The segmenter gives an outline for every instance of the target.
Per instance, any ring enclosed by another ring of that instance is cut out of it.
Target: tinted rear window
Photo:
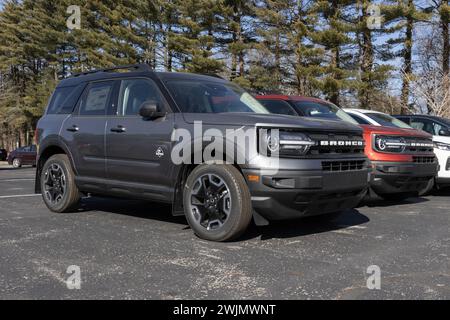
[[[72,112],[77,101],[84,87],[85,86],[81,84],[77,86],[65,87],[61,87],[56,89],[52,97],[47,110],[47,114],[68,114]]]

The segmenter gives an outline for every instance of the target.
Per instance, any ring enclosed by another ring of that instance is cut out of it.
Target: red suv
[[[361,125],[364,131],[365,147],[365,153],[372,163],[373,172],[371,182],[371,191],[386,199],[402,199],[417,194],[422,190],[426,189],[430,180],[434,178],[438,169],[438,164],[433,149],[432,136],[422,131],[411,129],[404,129],[380,126]],[[256,97],[263,105],[273,113],[340,120],[356,123],[354,119],[332,103],[316,98],[310,98],[298,96],[274,95],[261,95]]]
[[[23,165],[31,165],[35,166],[36,164],[36,160],[37,150],[35,145],[31,145],[29,146],[21,147],[16,149],[8,154],[7,160],[10,165],[13,165],[14,168],[18,168],[22,166]]]

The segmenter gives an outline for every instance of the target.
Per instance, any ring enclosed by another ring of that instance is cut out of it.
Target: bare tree
[[[417,74],[406,74],[406,72],[402,71],[403,75],[408,78],[411,86],[411,97],[413,102],[418,108],[417,112],[430,114],[442,117],[450,117],[450,90],[448,90],[450,83],[450,74],[444,74],[435,70],[424,70]]]
[[[418,112],[436,115],[446,117],[450,117],[450,75],[443,67],[442,46],[443,48],[441,33],[438,25],[430,25],[423,30],[425,31],[422,35],[418,35],[417,44],[416,58],[414,62],[415,73],[411,74],[402,69],[403,76],[410,82],[411,91],[410,92],[410,97]]]

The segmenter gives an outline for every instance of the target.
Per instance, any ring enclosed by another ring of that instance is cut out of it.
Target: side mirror
[[[159,105],[157,101],[150,100],[148,101],[143,102],[139,110],[139,115],[146,119],[154,119],[165,116],[166,112],[161,112],[160,109]]]
[[[439,130],[438,134],[441,136],[450,136],[450,132],[448,128],[443,128]]]

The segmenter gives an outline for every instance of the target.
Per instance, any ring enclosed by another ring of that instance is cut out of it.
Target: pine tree
[[[289,12],[291,3],[287,0],[269,0],[261,2],[257,7],[256,11],[258,22],[257,35],[260,40],[253,48],[260,51],[265,58],[265,63],[259,66],[264,68],[267,74],[271,88],[278,91],[282,85],[282,81],[286,78],[287,74],[284,70],[283,65],[283,57],[285,57],[287,52],[286,43],[287,45],[287,32],[290,22],[290,16]]]
[[[318,29],[311,35],[313,41],[323,47],[329,57],[324,63],[324,77],[320,79],[322,90],[328,100],[338,105],[341,93],[346,90],[349,90],[351,86],[352,68],[352,54],[348,52],[349,46],[353,43],[350,32],[353,31],[353,26],[350,22],[352,14],[351,9],[355,1],[347,0],[339,0],[325,1],[321,0],[316,2],[312,11],[319,15],[319,19],[318,23],[324,26]]]
[[[394,57],[402,57],[402,76],[401,101],[401,114],[405,114],[409,112],[409,97],[410,93],[409,82],[412,76],[413,72],[412,58],[413,54],[413,31],[416,22],[429,19],[429,15],[419,9],[414,2],[414,0],[409,0],[403,1],[400,0],[396,1],[390,1],[394,3],[389,3],[382,6],[382,11],[384,14],[386,26],[394,36],[386,42],[391,46],[400,44],[402,48],[393,54]]]
[[[317,96],[320,92],[320,81],[318,80],[324,71],[321,64],[324,59],[324,52],[323,48],[316,46],[311,40],[317,30],[316,28],[319,17],[314,7],[312,6],[310,1],[299,0],[291,2],[293,16],[288,28],[288,44],[290,48],[290,56],[292,75],[290,76],[296,94],[308,96]]]
[[[216,20],[216,13],[218,8],[215,1],[211,0],[204,0],[200,1],[192,0],[181,0],[176,2],[179,12],[178,24],[176,28],[181,31],[171,34],[171,42],[175,57],[177,58],[179,65],[177,69],[185,71],[201,73],[218,73],[222,70],[223,66],[222,62],[213,58],[214,53],[212,49],[215,41],[214,28],[214,24]]]
[[[223,0],[221,6],[221,19],[223,23],[222,31],[222,35],[220,40],[226,50],[226,55],[230,55],[230,79],[235,82],[245,87],[252,86],[246,76],[246,56],[256,40],[254,24],[255,14],[255,4],[253,1],[241,0]]]
[[[369,11],[374,3],[372,0],[360,0],[357,5],[358,13],[358,20],[356,24],[359,50],[359,58],[360,80],[357,84],[357,93],[360,108],[371,109],[377,106],[377,97],[384,93],[387,85],[387,81],[391,68],[387,65],[383,65],[375,61],[382,61],[383,57],[377,57],[377,45],[373,43],[374,33],[383,34],[383,29],[380,24],[380,28],[376,29],[378,21],[372,21],[377,18]]]

